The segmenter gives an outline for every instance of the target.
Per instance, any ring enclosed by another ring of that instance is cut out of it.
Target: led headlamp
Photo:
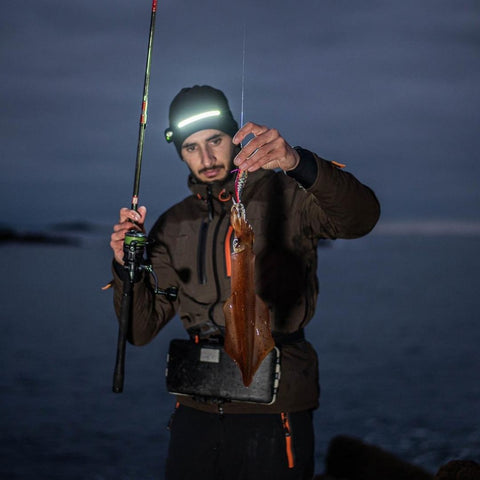
[[[222,114],[220,110],[212,110],[206,111],[201,113],[190,116],[178,122],[177,129],[181,129],[201,120],[207,119],[213,117],[218,117]],[[170,143],[173,141],[174,134],[174,130],[170,127],[165,130],[165,137],[167,142]]]

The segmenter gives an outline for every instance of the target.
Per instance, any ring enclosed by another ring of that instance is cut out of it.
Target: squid
[[[234,201],[230,214],[230,220],[235,235],[231,257],[231,295],[225,303],[223,309],[225,317],[225,338],[224,349],[239,367],[244,385],[248,387],[251,383],[256,372],[263,360],[274,347],[274,342],[271,332],[269,311],[267,306],[255,292],[254,272],[255,268],[255,257],[253,251],[254,232],[246,217],[245,207],[240,200],[239,189],[236,190],[237,202]]]

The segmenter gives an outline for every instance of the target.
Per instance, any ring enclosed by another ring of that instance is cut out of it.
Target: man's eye
[[[216,138],[212,140],[212,144],[215,145],[219,145],[221,143],[222,139],[220,138]]]

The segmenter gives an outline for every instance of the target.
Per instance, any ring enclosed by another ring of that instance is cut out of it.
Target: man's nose
[[[208,145],[202,149],[202,162],[205,167],[208,167],[214,164],[216,159],[211,148],[210,149]]]

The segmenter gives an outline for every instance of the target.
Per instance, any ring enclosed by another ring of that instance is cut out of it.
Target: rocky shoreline
[[[373,445],[368,444],[356,438],[347,436],[336,436],[330,442],[325,462],[325,474],[317,475],[313,480],[480,480],[480,464],[472,460],[453,460],[440,467],[435,475],[417,466],[404,461],[391,453]]]

